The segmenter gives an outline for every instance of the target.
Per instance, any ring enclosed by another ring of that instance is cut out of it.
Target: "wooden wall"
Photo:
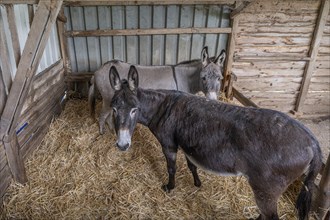
[[[233,54],[232,72],[237,75],[237,82],[233,85],[248,98],[261,107],[276,109],[285,112],[289,112],[295,109],[298,97],[301,91],[303,84],[302,84],[307,64],[311,59],[311,46],[321,8],[321,0],[292,0],[266,1],[256,0],[244,9],[237,19],[238,23],[235,38],[235,44]],[[329,59],[329,17],[328,19],[316,63],[316,71],[314,71],[308,91],[307,97],[302,106],[301,112],[305,114],[330,114],[329,92],[330,88]]]

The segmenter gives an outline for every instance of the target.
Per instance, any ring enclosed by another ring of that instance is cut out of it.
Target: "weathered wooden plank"
[[[324,77],[312,77],[311,79],[309,91],[311,92],[318,91],[329,91],[330,85],[330,76],[326,76]]]
[[[65,87],[62,82],[57,88],[54,85],[49,93],[52,94],[52,97],[48,96],[48,100],[46,101],[41,101],[41,103],[36,102],[36,106],[32,108],[30,113],[27,118],[26,118],[21,122],[23,123],[27,122],[28,124],[18,135],[18,140],[22,149],[23,145],[29,141],[33,135],[33,134],[43,123],[47,123],[50,122],[46,119],[51,119],[54,115],[57,112],[53,112],[55,111],[54,106],[60,105],[61,99],[64,93]]]
[[[107,5],[124,5],[122,4],[129,5],[164,5],[185,4],[189,4],[187,5],[196,4],[234,4],[236,0],[216,0],[218,1],[212,0],[165,0],[167,1],[161,0],[127,0],[123,2],[124,1],[112,0],[99,0],[95,1],[87,0],[64,0],[64,5],[69,6],[86,6]],[[1,3],[4,4],[38,4],[39,0],[2,0]],[[252,1],[250,0],[245,0],[248,1]]]
[[[278,61],[268,62],[260,61],[256,61],[254,62],[236,62],[233,64],[233,68],[250,68],[258,70],[259,69],[283,69],[288,70],[297,69],[302,70],[305,68],[306,62],[304,61]]]
[[[12,42],[12,46],[14,54],[15,62],[17,67],[20,59],[21,53],[21,51],[19,41],[16,24],[15,19],[15,17],[13,5],[6,5],[6,9],[8,21],[9,28],[11,36]]]
[[[237,39],[237,45],[248,46],[267,46],[271,45],[278,46],[299,45],[305,45],[303,46],[309,45],[311,41],[311,37],[279,37],[267,36],[269,37],[263,36],[249,36],[245,35],[243,36],[238,36]]]
[[[21,114],[20,119],[21,121],[25,116],[30,110],[30,109],[35,107],[35,103],[43,101],[42,99],[46,99],[47,100],[53,98],[47,94],[51,93],[52,94],[51,90],[48,89],[52,88],[55,84],[60,87],[62,83],[63,85],[64,77],[64,70],[61,70],[58,74],[51,76],[49,76],[45,82],[45,84],[41,85],[39,88],[34,90],[24,104],[24,107]]]
[[[298,91],[300,87],[301,79],[300,77],[284,77],[286,78],[281,77],[275,78],[276,77],[266,78],[267,77],[261,78],[254,78],[246,77],[248,78],[240,77],[235,83],[235,87],[239,89],[239,90],[243,92],[248,91],[257,91],[261,92],[270,91],[277,91],[294,92]]]
[[[322,0],[320,11],[317,21],[316,27],[314,31],[313,38],[312,43],[311,41],[310,51],[309,53],[312,60],[308,62],[305,70],[301,88],[300,90],[300,94],[298,96],[295,108],[295,111],[299,112],[302,105],[303,105],[308,91],[312,75],[312,73],[314,70],[316,62],[319,47],[323,33],[323,31],[329,11],[330,7],[330,2],[326,0]]]
[[[234,60],[236,62],[250,62],[267,61],[303,61],[307,61],[311,59],[311,58],[304,56],[292,55],[288,56],[284,56],[281,54],[277,54],[275,57],[274,55],[268,56],[241,56],[235,55]]]
[[[309,46],[297,46],[293,45],[287,46],[258,46],[244,46],[244,48],[241,44],[238,48],[238,45],[235,50],[236,55],[239,56],[280,56],[278,55],[285,56],[301,56],[303,55],[308,56]]]
[[[319,9],[320,3],[319,1],[308,1],[304,0],[288,1],[272,1],[256,0],[249,8],[244,11],[249,12],[253,12],[257,11],[268,12],[273,12],[275,8],[276,10],[277,11],[282,12],[289,11],[287,12],[298,11],[296,12],[303,11],[315,11],[315,12]]]
[[[239,77],[249,77],[253,78],[272,77],[299,77],[301,78],[303,74],[303,70],[301,69],[277,69],[279,68],[269,69],[263,68],[261,69],[245,67],[246,68],[235,68],[235,67],[231,70]]]
[[[231,33],[231,28],[204,28],[190,27],[188,28],[152,28],[130,29],[113,29],[91,30],[79,30],[67,31],[66,30],[65,35],[69,37],[78,37],[99,36],[123,36],[156,35],[162,35],[185,34],[206,34]],[[140,24],[143,26],[144,23]]]
[[[294,22],[306,22],[315,23],[317,18],[317,13],[310,13],[292,12],[288,12],[284,13],[282,12],[277,12],[273,10],[268,12],[257,9],[258,13],[254,12],[244,13],[245,22],[248,21],[252,21],[256,23],[260,22],[258,21],[264,22],[268,20],[279,23]]]
[[[49,110],[48,114],[44,114],[44,117],[41,118],[38,124],[35,124],[34,129],[30,134],[29,138],[22,143],[21,149],[23,158],[25,159],[29,156],[31,152],[37,148],[46,134],[48,130],[49,125],[54,117],[55,116],[59,115],[62,109],[61,103],[60,102],[62,97],[64,93],[64,91],[61,93],[58,92],[58,95],[53,102],[49,103],[46,107],[48,111]]]
[[[329,69],[316,69],[313,73],[313,77],[324,76],[329,77],[330,71]]]
[[[39,88],[48,81],[49,78],[54,76],[55,75],[56,75],[62,70],[64,66],[63,65],[63,60],[60,60],[58,61],[43,71],[37,75],[35,76],[31,89],[35,90]]]
[[[27,178],[26,177],[24,165],[20,154],[19,153],[17,140],[15,131],[15,127],[17,122],[26,97],[29,90],[32,78],[36,71],[40,62],[41,57],[51,31],[51,27],[55,23],[57,15],[63,2],[61,1],[40,1],[30,30],[17,71],[15,79],[9,94],[8,99],[1,118],[1,139],[4,143],[8,160],[8,163],[15,180],[22,183],[26,182]]]
[[[329,115],[330,113],[330,92],[328,91],[324,91],[322,92],[310,92],[308,93],[304,104],[302,107],[302,112],[304,112],[304,114],[318,114]]]

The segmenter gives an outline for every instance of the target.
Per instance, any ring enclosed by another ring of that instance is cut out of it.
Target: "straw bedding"
[[[115,146],[115,135],[108,130],[105,135],[99,136],[97,122],[90,118],[86,101],[70,99],[61,115],[53,121],[46,136],[39,147],[34,152],[25,163],[29,182],[24,186],[12,183],[7,192],[4,199],[4,211],[1,217],[5,219],[237,219],[256,218],[259,214],[250,187],[244,177],[221,177],[198,170],[203,185],[199,189],[193,185],[193,179],[182,152],[178,153],[177,163],[176,188],[169,193],[165,193],[160,187],[167,181],[166,163],[159,144],[148,129],[140,125],[136,128],[133,138],[132,147],[126,152],[119,151]],[[281,197],[278,208],[281,219],[296,219],[296,212],[294,206],[301,184],[297,182]],[[100,108],[100,103],[98,103],[97,112]]]

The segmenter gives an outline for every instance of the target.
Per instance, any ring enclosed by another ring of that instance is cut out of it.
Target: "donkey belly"
[[[225,176],[238,176],[243,175],[240,171],[236,170],[235,165],[233,162],[219,156],[213,154],[213,155],[209,157],[199,156],[195,156],[191,153],[188,153],[183,150],[183,153],[184,151],[186,157],[197,167],[210,173],[212,173],[216,175]]]

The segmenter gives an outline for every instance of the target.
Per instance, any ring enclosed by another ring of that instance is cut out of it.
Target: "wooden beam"
[[[233,62],[234,62],[234,54],[236,43],[236,38],[237,32],[240,16],[236,16],[232,19],[231,20],[231,25],[232,31],[229,35],[228,43],[227,48],[227,56],[224,73],[223,85],[225,85],[222,89],[224,92],[226,89],[226,85],[228,85],[229,77],[231,75]],[[226,95],[230,96],[232,95],[227,93]]]
[[[28,7],[28,11],[29,21],[30,27],[31,27],[34,16],[34,6],[31,4],[29,4]]]
[[[227,34],[231,33],[232,28],[201,28],[194,27],[190,28],[162,28],[158,29],[154,28],[150,29],[113,29],[93,30],[89,30],[69,31],[65,32],[65,35],[69,37],[79,37],[102,36],[125,36],[148,35],[155,35],[178,34]]]
[[[303,105],[307,95],[312,76],[313,72],[314,72],[316,60],[317,58],[319,46],[321,42],[323,34],[324,29],[326,22],[330,7],[330,1],[328,0],[322,0],[322,2],[320,8],[319,14],[313,36],[309,52],[311,60],[307,63],[304,71],[302,83],[300,91],[297,98],[296,104],[294,110],[297,112],[301,111],[301,109]]]
[[[122,1],[116,0],[98,0],[92,1],[94,0],[64,0],[63,3],[66,6],[85,6],[108,5],[183,5],[206,4],[214,4],[218,5],[219,4],[232,5],[234,4],[236,0],[169,0],[163,1],[165,0],[126,0]],[[0,0],[0,4],[38,4],[39,0]],[[251,0],[245,0],[248,1],[253,1]]]
[[[56,18],[63,2],[62,0],[41,0],[38,5],[38,8],[35,14],[29,34],[19,63],[14,81],[12,86],[1,118],[0,135],[2,141],[6,147],[6,152],[11,169],[11,171],[16,181],[24,180],[25,173],[20,173],[25,168],[18,162],[22,161],[21,155],[16,151],[15,146],[12,141],[16,135],[15,128],[19,118],[26,97],[29,91],[32,79],[36,72],[51,31],[52,27],[56,21]]]
[[[64,23],[67,22],[62,20],[63,19],[58,19],[56,23],[57,27],[57,29],[60,46],[61,55],[64,62],[64,66],[65,70],[66,73],[71,72],[71,66],[68,54],[68,45],[67,38],[64,37],[65,29]],[[59,17],[65,18],[65,19],[66,21],[66,17],[65,17],[63,7],[62,8],[59,13]]]
[[[235,56],[234,59],[235,62],[240,61],[247,62],[264,61],[310,61],[311,59],[310,57],[302,56]]]
[[[21,52],[17,30],[15,19],[14,8],[12,4],[8,5],[6,5],[6,9],[8,22],[10,32],[12,41],[12,46],[14,54],[15,62],[16,62],[16,66],[17,68],[20,59],[21,53]]]
[[[19,146],[16,133],[14,133],[14,134],[10,141],[5,141],[3,142],[5,149],[9,168],[10,168],[13,178],[16,181],[23,184],[27,182],[27,178],[25,169],[24,165],[24,161],[20,152]]]
[[[256,104],[246,97],[241,93],[233,87],[232,88],[234,97],[241,103],[245,106],[250,106],[258,108],[258,106]]]
[[[315,204],[316,204],[317,212],[319,219],[324,219],[326,218],[322,218],[328,213],[326,212],[330,212],[330,155],[329,155],[325,166],[323,170],[321,180],[319,186],[318,195],[317,193]]]

